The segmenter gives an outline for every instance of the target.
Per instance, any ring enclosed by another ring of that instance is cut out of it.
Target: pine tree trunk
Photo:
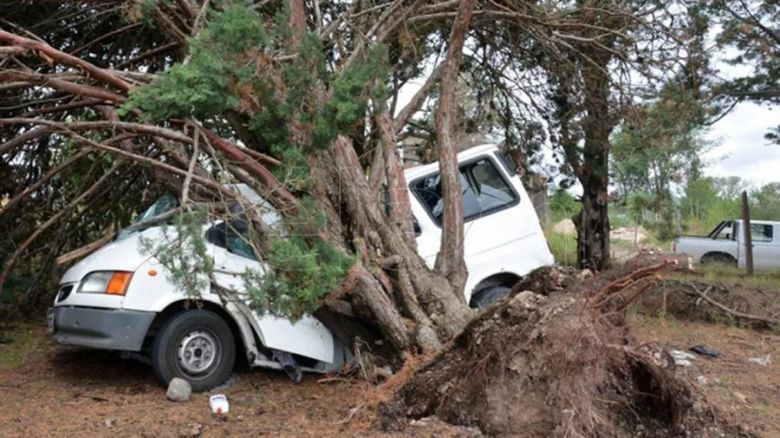
[[[360,259],[352,274],[357,279],[346,287],[346,298],[364,320],[373,321],[397,350],[407,350],[411,347],[428,350],[437,348],[443,340],[449,339],[460,331],[474,314],[453,292],[447,280],[429,269],[399,227],[389,221],[377,202],[349,139],[340,136],[330,148],[310,160],[318,190],[315,195],[318,204],[330,213],[328,228],[334,239],[340,239],[344,246],[357,251]]]
[[[442,74],[441,93],[435,120],[443,202],[442,230],[440,251],[436,259],[435,268],[447,278],[459,300],[465,301],[464,289],[468,274],[464,256],[464,218],[462,191],[460,181],[460,174],[457,158],[456,136],[457,132],[457,104],[456,97],[457,81],[465,38],[476,0],[462,0],[459,5],[458,14],[454,22],[449,39],[448,53]]]
[[[579,267],[598,271],[606,269],[610,262],[610,227],[608,215],[609,151],[609,136],[615,124],[609,110],[610,83],[607,71],[609,56],[594,54],[591,58],[600,65],[584,63],[582,69],[585,92],[585,108],[587,112],[583,124],[585,140],[582,164],[577,175],[583,187],[582,210],[575,220],[578,236],[577,254]]]
[[[578,266],[583,269],[588,269],[599,271],[606,269],[610,262],[610,247],[609,234],[610,228],[607,204],[607,185],[595,187],[591,186],[582,194],[582,210],[574,219],[578,235],[577,246]]]

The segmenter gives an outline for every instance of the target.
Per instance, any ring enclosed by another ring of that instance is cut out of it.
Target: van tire
[[[235,340],[231,330],[225,321],[215,313],[205,310],[189,310],[174,315],[166,322],[155,338],[152,348],[152,364],[156,377],[161,384],[166,385],[176,376],[189,382],[194,392],[199,392],[211,389],[226,381],[234,367],[236,351]]]
[[[489,306],[508,294],[511,290],[511,288],[506,286],[492,286],[479,291],[471,298],[470,302],[471,308],[483,308]]]

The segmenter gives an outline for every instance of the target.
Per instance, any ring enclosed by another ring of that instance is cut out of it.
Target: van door
[[[471,276],[481,264],[488,263],[488,259],[498,259],[512,255],[503,253],[502,249],[517,249],[518,241],[534,235],[536,228],[523,226],[529,220],[538,226],[538,222],[529,203],[531,217],[526,218],[521,209],[515,208],[520,202],[529,202],[502,171],[492,155],[483,155],[460,164],[460,181],[463,199],[465,241],[464,248],[467,267]],[[410,189],[421,205],[428,219],[436,226],[436,230],[428,230],[424,226],[422,235],[418,239],[418,246],[422,255],[427,261],[435,258],[441,236],[441,223],[443,212],[443,200],[441,196],[441,176],[436,172],[426,176],[418,178],[410,183]]]
[[[256,321],[249,323],[257,329],[262,343],[266,347],[301,355],[329,363],[334,362],[334,347],[332,334],[320,321],[309,315],[305,315],[295,322],[287,318],[267,314],[263,315],[253,312]],[[214,278],[219,286],[242,294],[246,292],[242,275],[249,269],[263,275],[266,271],[264,264],[258,260],[248,242],[247,237],[238,232],[242,227],[229,226],[226,222],[218,222],[206,232],[206,239],[215,246],[214,253],[215,271]]]

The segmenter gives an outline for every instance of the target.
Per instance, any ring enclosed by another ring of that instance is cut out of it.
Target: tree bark
[[[464,235],[463,204],[459,169],[457,159],[456,135],[457,129],[457,107],[456,94],[458,74],[467,30],[477,0],[465,0],[460,3],[449,38],[448,54],[443,67],[441,83],[441,92],[435,120],[441,179],[442,195],[444,204],[442,222],[442,236],[440,250],[436,258],[435,269],[447,278],[455,294],[460,300],[465,302],[464,289],[468,273],[464,258]]]
[[[415,236],[412,224],[411,206],[405,176],[396,152],[396,136],[393,126],[393,121],[386,111],[376,116],[376,123],[380,136],[380,143],[382,150],[382,159],[389,203],[389,218],[401,231],[405,240],[414,248],[416,247]],[[374,170],[380,173],[380,168]]]
[[[581,213],[574,219],[578,234],[577,251],[579,268],[600,271],[606,269],[610,263],[610,227],[608,213],[608,180],[609,137],[614,125],[609,110],[609,78],[606,71],[608,59],[596,66],[587,62],[583,63],[584,101],[586,112],[583,127],[585,139],[582,163],[577,176],[583,188]]]

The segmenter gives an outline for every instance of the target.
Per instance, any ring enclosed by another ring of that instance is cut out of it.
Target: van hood
[[[86,274],[95,271],[127,271],[134,272],[145,262],[153,256],[142,252],[140,241],[141,237],[149,239],[154,239],[162,235],[161,227],[152,227],[142,231],[133,233],[107,244],[78,262],[65,272],[60,283],[71,283],[81,281]]]

